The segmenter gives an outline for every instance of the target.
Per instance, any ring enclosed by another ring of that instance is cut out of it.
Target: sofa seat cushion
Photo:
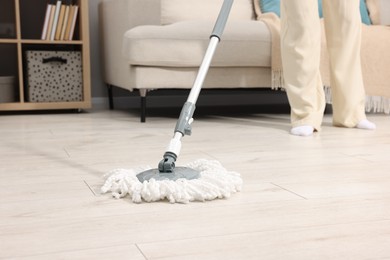
[[[185,21],[163,26],[150,25],[138,26],[126,32],[124,36],[123,53],[127,58],[131,65],[152,66],[185,67],[198,67],[203,58],[209,43],[209,38],[214,26],[214,22],[206,21]],[[266,25],[260,21],[232,21],[227,24],[220,43],[218,45],[212,61],[211,66],[218,67],[271,67],[271,35]]]

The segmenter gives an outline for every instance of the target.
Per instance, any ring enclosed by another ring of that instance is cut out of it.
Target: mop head
[[[231,194],[241,191],[243,181],[238,173],[227,171],[218,161],[201,159],[185,166],[200,172],[200,178],[191,180],[183,179],[179,179],[175,181],[171,180],[161,180],[157,181],[154,179],[141,183],[136,176],[140,172],[150,169],[150,167],[135,170],[121,169],[112,170],[105,175],[106,180],[101,189],[102,193],[111,192],[114,198],[123,198],[129,195],[134,203],[148,202],[152,202],[166,199],[171,203],[187,203],[193,201],[204,201],[216,199],[229,198]]]

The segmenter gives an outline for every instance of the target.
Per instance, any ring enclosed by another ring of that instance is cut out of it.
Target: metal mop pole
[[[174,135],[169,144],[163,157],[158,166],[158,171],[154,170],[151,172],[138,174],[137,176],[140,181],[147,180],[151,178],[161,178],[156,175],[162,175],[164,179],[170,179],[174,180],[180,178],[194,179],[199,177],[199,173],[195,172],[191,169],[181,167],[175,168],[175,162],[180,153],[181,147],[181,138],[187,135],[191,135],[191,123],[194,121],[192,117],[194,113],[196,103],[212,60],[214,54],[224,29],[234,0],[224,0],[223,4],[211,35],[210,36],[210,41],[192,88],[186,102],[183,106],[180,116],[176,124]]]

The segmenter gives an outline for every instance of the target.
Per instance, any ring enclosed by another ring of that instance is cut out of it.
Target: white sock
[[[376,129],[376,125],[375,124],[371,122],[366,119],[364,119],[360,121],[356,126],[356,128],[361,129],[372,130]]]
[[[304,126],[300,126],[292,128],[290,132],[292,135],[301,136],[310,136],[312,135],[314,131],[314,127],[307,125],[302,125]]]

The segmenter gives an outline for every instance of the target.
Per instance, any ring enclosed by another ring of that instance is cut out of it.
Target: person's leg
[[[321,29],[318,11],[318,0],[281,0],[281,50],[283,70],[285,86],[291,109],[292,134],[299,135],[311,135],[314,130],[320,131],[325,105],[325,101],[323,87],[319,69],[320,59],[321,37]]]
[[[325,22],[325,28],[328,52],[329,52],[332,95],[333,119],[334,126],[354,127],[366,129],[374,129],[375,125],[366,119],[365,110],[365,93],[362,75],[360,55],[361,39],[361,26],[362,26],[359,8],[360,0],[323,0],[323,10]]]

